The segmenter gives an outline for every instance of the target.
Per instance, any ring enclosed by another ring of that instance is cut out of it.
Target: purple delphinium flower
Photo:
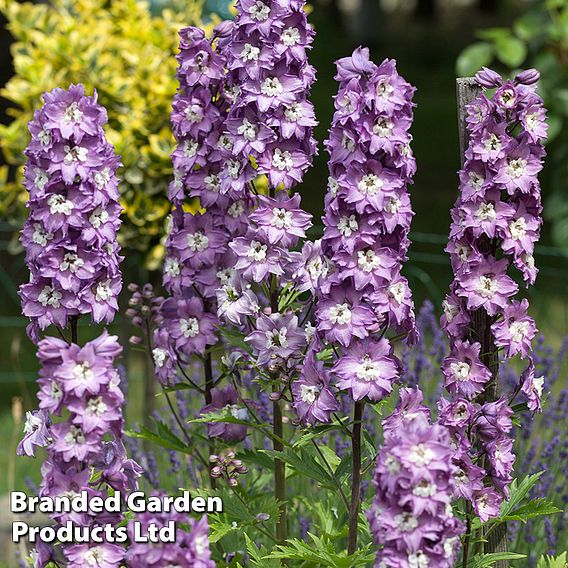
[[[528,367],[513,388],[515,397],[520,391],[527,399],[530,410],[539,411],[543,380],[535,377],[531,343],[536,334],[535,322],[528,314],[528,301],[513,299],[519,288],[510,275],[514,266],[519,270],[527,285],[534,283],[537,271],[534,262],[534,246],[539,237],[542,210],[538,174],[542,167],[546,121],[542,100],[536,91],[537,71],[529,70],[506,82],[494,71],[485,68],[475,76],[479,86],[496,91],[490,96],[483,92],[467,108],[466,120],[469,137],[463,168],[460,172],[460,194],[451,213],[452,221],[447,249],[456,275],[445,300],[442,324],[450,340],[452,351],[443,364],[446,389],[455,399],[440,402],[440,421],[450,429],[457,449],[454,458],[460,469],[460,494],[470,500],[476,513],[484,521],[498,514],[500,501],[507,496],[514,460],[512,449],[510,413],[506,397],[494,402],[481,395],[497,379],[493,374],[503,359],[519,356],[528,360]],[[464,399],[469,399],[474,406],[469,406]],[[487,418],[496,414],[500,419]]]
[[[300,377],[292,383],[291,389],[294,400],[294,406],[301,422],[313,425],[317,422],[326,423],[330,421],[331,414],[339,410],[339,404],[330,385],[330,376],[329,371],[325,369],[322,361],[317,360],[311,352],[305,359]]]
[[[97,103],[97,95],[86,96],[82,85],[71,85],[67,91],[59,88],[44,94],[44,106],[36,111],[29,127],[32,138],[25,152],[27,159],[25,170],[24,184],[29,194],[29,214],[21,238],[30,272],[30,281],[20,287],[23,313],[32,320],[28,330],[34,341],[39,339],[39,331],[51,324],[66,327],[70,316],[89,314],[96,323],[112,321],[118,308],[116,299],[121,287],[119,248],[116,239],[121,209],[119,203],[117,170],[120,161],[111,144],[107,141],[103,127],[107,120],[106,110]]]
[[[266,366],[273,368],[284,365],[289,366],[293,355],[297,355],[306,344],[305,334],[299,329],[297,316],[293,314],[284,314],[276,313],[269,315],[261,315],[256,322],[256,330],[244,338],[252,347],[256,355],[256,363],[260,366]]]
[[[332,370],[339,378],[336,384],[339,389],[348,390],[353,400],[358,401],[365,397],[372,401],[379,401],[386,397],[392,390],[392,386],[399,376],[400,370],[400,363],[393,354],[391,344],[384,338],[377,340],[367,338],[357,342],[343,355],[336,362]]]
[[[390,417],[384,421],[385,441],[377,459],[374,481],[376,493],[372,506],[367,515],[374,541],[382,547],[377,554],[376,567],[436,566],[442,568],[452,567],[459,548],[459,536],[464,530],[462,523],[453,515],[451,504],[455,491],[454,477],[458,469],[452,462],[452,450],[449,430],[438,424],[430,425],[427,413],[415,412],[410,419],[401,421],[397,418],[395,427],[389,425]],[[416,403],[420,404],[421,396],[416,395]]]
[[[212,402],[201,409],[201,414],[205,414],[220,411],[227,413],[232,418],[245,421],[249,418],[248,409],[240,399],[236,390],[231,384],[223,388],[214,388],[211,392]],[[218,422],[208,424],[208,435],[211,437],[218,437],[228,442],[243,441],[247,434],[247,425]]]
[[[24,431],[25,435],[18,445],[17,450],[17,455],[25,455],[35,457],[35,447],[43,447],[47,446],[51,439],[49,431],[50,422],[48,413],[44,410],[35,410],[31,412],[26,412],[26,421],[24,425]]]

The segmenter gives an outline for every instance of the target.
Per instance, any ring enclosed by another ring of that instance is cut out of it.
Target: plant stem
[[[78,322],[79,316],[75,315],[69,317],[71,332],[71,342],[75,344],[79,343],[78,342]]]
[[[362,420],[364,405],[364,401],[360,400],[355,403],[352,436],[352,474],[351,497],[349,512],[348,554],[351,555],[357,550],[358,532],[358,521],[360,505],[361,485],[361,466],[362,462],[361,453],[361,436]]]
[[[212,356],[210,350],[206,355],[204,359],[205,388],[204,396],[206,405],[211,404],[212,400],[212,396],[211,392],[214,384],[212,366]],[[212,489],[216,489],[217,485],[216,478],[212,476],[210,471],[210,484]],[[212,440],[210,440],[209,445],[209,454],[211,455],[215,453],[215,447]]]

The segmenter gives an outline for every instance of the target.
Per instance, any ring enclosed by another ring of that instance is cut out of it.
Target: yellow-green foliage
[[[10,31],[16,40],[12,50],[16,74],[0,93],[15,105],[9,111],[14,120],[8,126],[0,125],[0,143],[7,163],[17,169],[16,182],[8,182],[7,169],[0,171],[0,216],[20,224],[24,216],[25,192],[20,182],[24,160],[22,153],[29,140],[27,125],[35,109],[40,106],[42,93],[58,86],[66,88],[70,83],[83,83],[89,93],[96,87],[100,101],[108,110],[109,123],[105,131],[123,160],[121,192],[125,215],[121,235],[124,245],[151,251],[148,260],[155,259],[169,206],[166,196],[168,182],[172,174],[170,155],[173,143],[169,120],[172,98],[177,86],[175,75],[178,30],[185,25],[201,25],[202,0],[179,1],[180,8],[164,10],[159,16],[152,16],[147,2],[130,0],[54,0],[49,4],[18,3],[13,0],[0,0],[0,8],[8,20]]]

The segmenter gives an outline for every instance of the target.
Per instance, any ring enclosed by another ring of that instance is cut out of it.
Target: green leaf
[[[468,561],[467,566],[469,568],[489,568],[493,566],[495,562],[503,560],[518,560],[526,557],[526,555],[509,552],[497,552],[499,553],[479,554],[476,555]]]
[[[568,564],[567,553],[565,552],[559,556],[555,557],[547,555],[543,555],[538,561],[537,568],[567,568]]]
[[[507,37],[502,37],[495,41],[495,50],[496,56],[501,62],[510,67],[513,68],[520,66],[527,56],[527,48],[524,42],[512,35]]]
[[[252,353],[251,346],[244,341],[245,335],[239,331],[229,328],[225,327],[219,328],[221,334],[228,344],[238,347],[249,353]]]
[[[500,516],[500,519],[505,521],[512,520],[520,521],[526,523],[529,519],[541,516],[545,516],[560,513],[563,511],[544,498],[537,498],[522,506],[516,508],[510,515]]]
[[[480,68],[489,64],[493,58],[494,50],[493,46],[491,44],[484,42],[477,42],[464,49],[458,57],[456,64],[457,75],[465,77],[474,75]]]
[[[306,448],[302,448],[298,454],[288,448],[283,451],[265,450],[261,450],[261,453],[264,453],[276,459],[279,459],[289,465],[292,471],[301,475],[315,480],[324,485],[329,486],[333,481],[331,477],[323,467],[306,450]]]
[[[170,430],[167,426],[163,425],[163,427],[159,429],[162,433],[155,433],[145,426],[141,426],[139,431],[130,430],[126,430],[125,434],[130,437],[147,440],[167,449],[173,450],[185,453],[191,454],[191,449]]]

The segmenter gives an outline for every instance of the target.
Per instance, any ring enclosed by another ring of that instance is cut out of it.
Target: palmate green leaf
[[[323,566],[338,568],[351,568],[367,566],[374,560],[375,552],[368,547],[360,549],[349,557],[345,551],[338,553],[336,552],[332,542],[328,539],[308,533],[313,543],[308,543],[298,539],[294,539],[288,540],[286,545],[280,545],[266,558],[276,558],[281,559],[294,560],[293,566],[301,566],[319,568]]]
[[[518,507],[510,514],[499,518],[504,521],[514,520],[526,523],[529,519],[541,516],[545,516],[560,513],[563,511],[544,498],[537,498],[524,505]]]
[[[255,544],[246,533],[244,534],[247,551],[250,557],[250,561],[252,566],[260,568],[281,568],[282,564],[278,559],[269,559],[266,555],[263,547],[258,548],[256,544]]]
[[[332,485],[333,480],[329,473],[325,470],[305,448],[300,449],[299,454],[288,448],[283,451],[267,450],[261,450],[260,452],[279,459],[288,465],[293,472],[317,481],[322,484],[328,487]]]
[[[519,560],[526,557],[526,555],[509,552],[497,552],[499,553],[478,554],[472,557],[467,564],[467,568],[489,568],[493,566],[495,562],[503,560]]]
[[[191,448],[181,440],[170,430],[168,426],[159,422],[158,433],[154,432],[145,426],[140,426],[140,431],[126,430],[125,434],[130,437],[142,439],[149,441],[167,449],[173,450],[189,454],[193,453],[192,452]]]
[[[538,561],[537,568],[568,568],[568,562],[567,553],[565,552],[559,556],[555,557],[547,555],[543,555]]]
[[[523,501],[530,491],[536,484],[543,473],[544,472],[538,472],[538,473],[526,476],[519,482],[518,479],[514,479],[509,486],[509,493],[510,495],[508,500],[503,502],[500,509],[500,518],[512,514],[516,507]]]

